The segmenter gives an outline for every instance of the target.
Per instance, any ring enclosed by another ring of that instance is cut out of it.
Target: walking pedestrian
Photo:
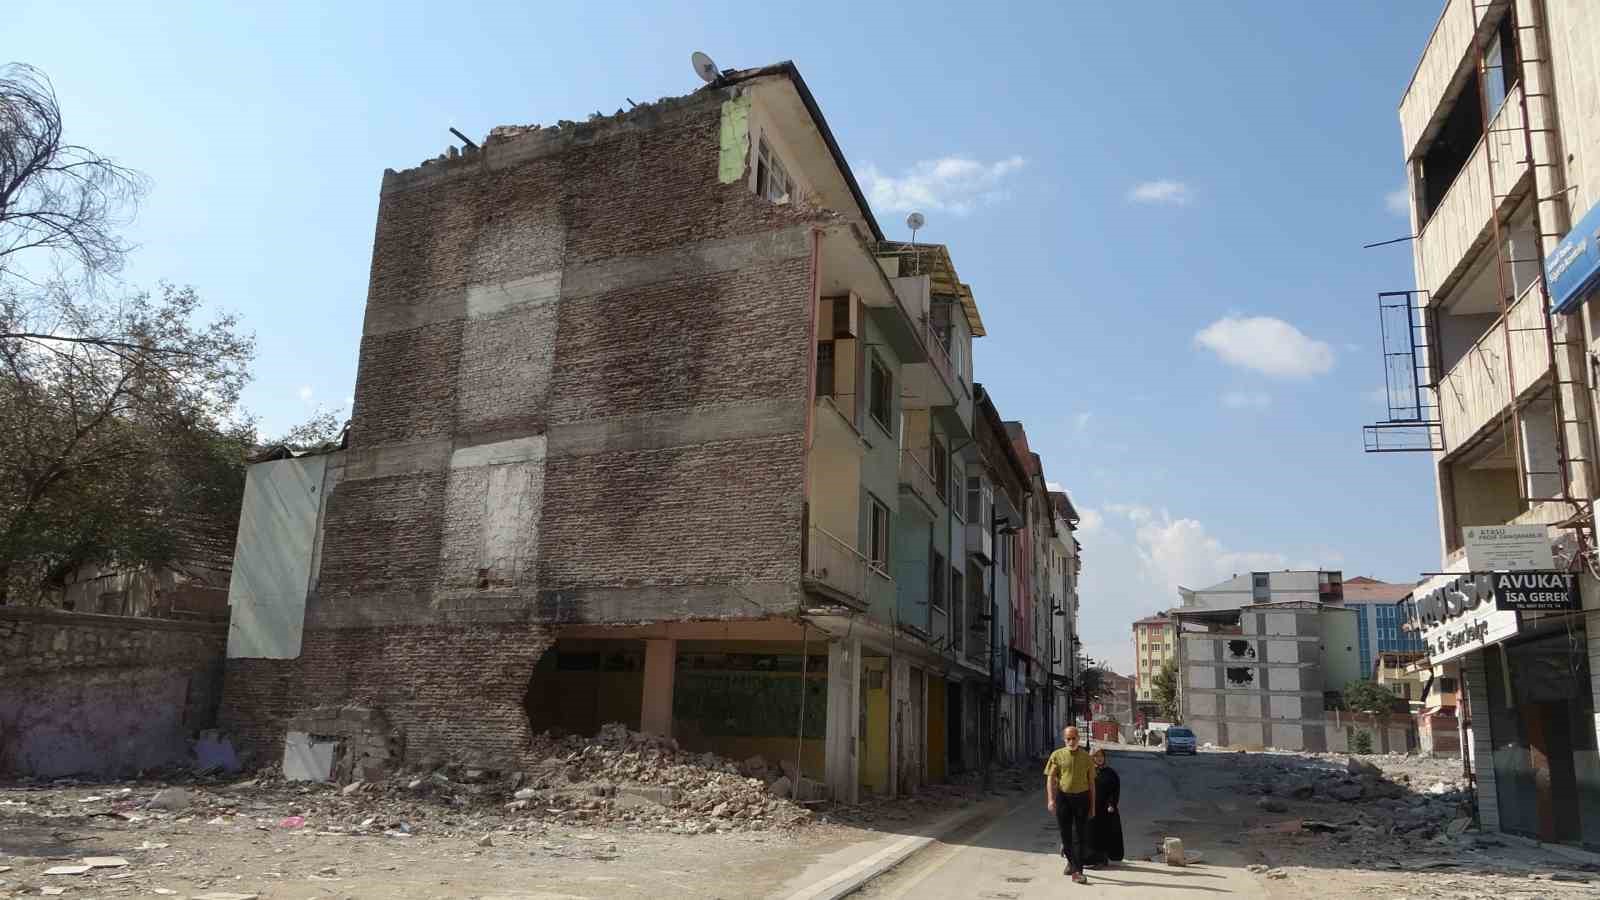
[[[1120,815],[1120,776],[1107,763],[1107,756],[1104,749],[1098,748],[1089,753],[1095,768],[1094,780],[1095,814],[1090,826],[1090,849],[1086,863],[1091,866],[1101,866],[1124,860],[1124,847]]]
[[[1045,768],[1047,807],[1056,818],[1061,841],[1061,853],[1068,860],[1064,873],[1080,884],[1088,883],[1083,871],[1087,848],[1089,819],[1095,815],[1095,788],[1092,759],[1079,745],[1079,731],[1074,725],[1063,729],[1063,746],[1052,753]]]

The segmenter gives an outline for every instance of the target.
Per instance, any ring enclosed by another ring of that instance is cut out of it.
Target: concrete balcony
[[[1399,115],[1406,158],[1412,158],[1423,143],[1432,138],[1448,112],[1446,100],[1454,96],[1470,78],[1475,66],[1473,54],[1477,32],[1480,28],[1486,30],[1498,21],[1509,0],[1449,0],[1420,58],[1412,79],[1400,103]]]
[[[994,557],[994,535],[992,529],[985,523],[970,523],[965,526],[966,551],[969,555],[984,565],[992,564]]]
[[[929,452],[927,448],[905,448],[900,451],[899,470],[900,493],[913,495],[925,505],[930,516],[940,516],[946,507],[946,500],[939,492],[937,482],[927,465],[926,458]]]
[[[808,537],[803,579],[806,587],[853,608],[865,610],[870,602],[869,592],[870,580],[875,573],[870,561],[850,544],[822,528],[812,527]]]
[[[1508,321],[1510,326],[1511,372],[1518,395],[1523,394],[1551,370],[1549,350],[1543,330],[1542,293],[1536,284],[1523,293],[1509,311],[1506,319],[1498,322],[1477,340],[1443,377],[1438,387],[1444,449],[1447,454],[1454,453],[1489,426],[1495,424],[1511,401],[1511,387],[1507,379],[1508,368],[1505,359]]]
[[[1525,143],[1522,134],[1521,85],[1512,90],[1469,160],[1447,190],[1446,195],[1418,235],[1415,253],[1419,288],[1427,292],[1430,302],[1446,302],[1450,294],[1472,268],[1480,250],[1488,247],[1492,238],[1491,215],[1495,208],[1493,195],[1499,195],[1502,215],[1521,201],[1520,183],[1528,173]]]

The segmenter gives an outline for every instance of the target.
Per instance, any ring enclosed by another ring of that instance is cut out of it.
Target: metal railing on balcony
[[[874,568],[868,558],[846,542],[823,529],[813,526],[809,533],[804,568],[804,579],[811,586],[819,589],[850,605],[864,607],[868,601],[868,580]]]
[[[926,345],[930,363],[940,374],[952,391],[956,389],[957,379],[947,346],[935,328],[931,317],[923,316],[923,338]]]
[[[946,502],[939,492],[936,480],[924,460],[924,455],[928,452],[928,448],[903,448],[900,452],[899,472],[900,483],[914,492],[931,507],[937,509]]]

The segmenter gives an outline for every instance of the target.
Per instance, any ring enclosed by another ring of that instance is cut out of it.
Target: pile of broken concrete
[[[1412,773],[1397,770],[1388,774],[1376,764],[1352,755],[1341,767],[1330,757],[1317,758],[1285,756],[1256,761],[1255,782],[1248,789],[1263,795],[1256,804],[1264,812],[1288,813],[1291,801],[1334,803],[1352,806],[1351,813],[1330,815],[1330,822],[1310,821],[1307,827],[1341,830],[1345,827],[1358,827],[1387,835],[1408,835],[1428,839],[1444,833],[1452,837],[1462,834],[1470,825],[1473,800],[1471,792],[1457,781],[1438,780],[1426,786],[1412,783]]]

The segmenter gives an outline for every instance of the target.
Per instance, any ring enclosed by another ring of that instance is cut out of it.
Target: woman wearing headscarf
[[[1087,862],[1091,865],[1103,865],[1124,859],[1124,847],[1120,814],[1120,777],[1107,763],[1107,756],[1104,749],[1096,748],[1090,755],[1095,768],[1095,815],[1089,821],[1090,848],[1087,855]]]

